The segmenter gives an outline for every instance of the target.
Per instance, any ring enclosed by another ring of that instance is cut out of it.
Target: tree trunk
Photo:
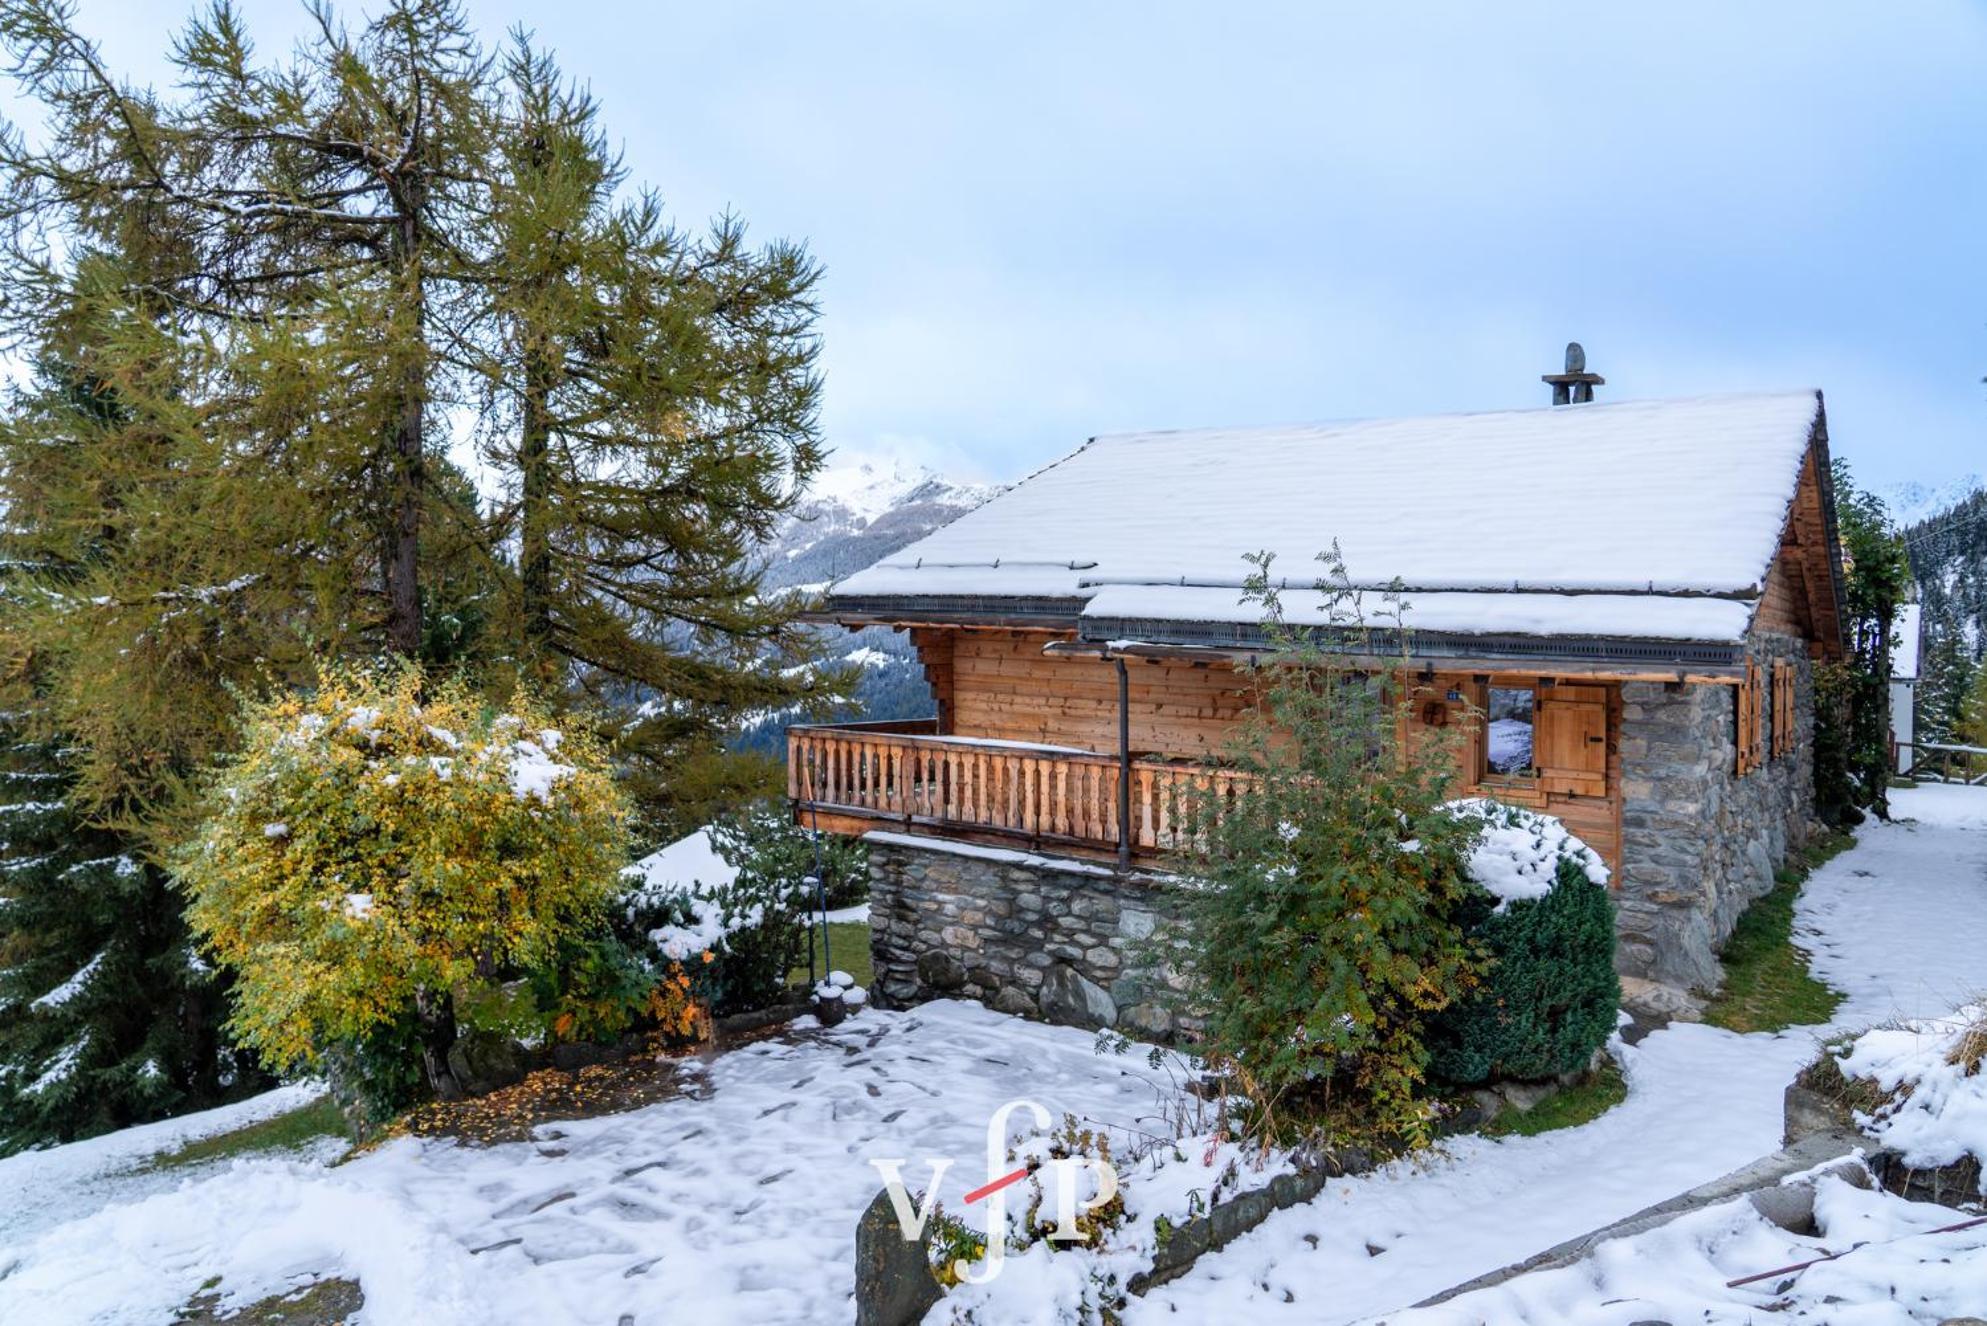
[[[532,340],[525,349],[524,382],[519,460],[521,475],[520,563],[523,630],[529,666],[543,673],[551,667],[552,606],[550,532],[552,527],[549,443],[549,403],[553,374],[549,351],[542,341]]]
[[[448,1101],[461,1099],[464,1093],[448,1064],[448,1055],[457,1037],[451,997],[447,992],[438,993],[423,989],[416,992],[415,1007],[420,1030],[424,1071],[429,1085],[438,1099]]]
[[[406,190],[402,214],[394,232],[392,260],[408,305],[399,314],[412,322],[411,340],[400,346],[408,356],[400,371],[398,410],[391,437],[391,472],[390,523],[383,569],[389,647],[402,657],[418,657],[422,643],[422,610],[419,579],[419,530],[422,501],[426,486],[424,444],[426,374],[424,352],[413,347],[424,338],[422,278],[419,273],[421,187],[416,183]]]

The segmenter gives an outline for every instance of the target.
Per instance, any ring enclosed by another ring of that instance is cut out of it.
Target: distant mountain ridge
[[[956,481],[922,465],[902,459],[857,454],[823,470],[762,551],[767,589],[814,592],[884,559],[1004,491],[1007,485]],[[853,632],[827,625],[817,630],[830,666],[838,663],[857,669],[853,706],[838,721],[927,718],[935,712],[931,693],[907,635],[878,626]],[[793,715],[784,712],[760,716],[739,734],[738,745],[783,755],[785,727]]]
[[[823,587],[869,566],[943,526],[1005,490],[1005,485],[954,481],[920,464],[900,459],[857,455],[823,470],[765,548],[767,588]]]
[[[1900,529],[1907,529],[1953,509],[1977,492],[1987,488],[1987,479],[1975,472],[1960,478],[1939,484],[1908,481],[1876,489],[1876,495],[1882,499],[1893,522]]]

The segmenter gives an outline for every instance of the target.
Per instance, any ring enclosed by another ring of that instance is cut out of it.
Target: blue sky
[[[825,265],[826,435],[838,448],[906,451],[949,470],[1012,478],[1097,432],[1536,405],[1568,337],[1584,340],[1608,398],[1818,385],[1827,392],[1834,446],[1869,484],[1943,480],[1987,468],[1987,11],[1975,3],[1526,5],[1376,5],[612,3],[470,0],[470,13],[493,35],[522,22],[594,88],[632,169],[690,223],[732,207],[762,236],[804,237]],[[177,4],[81,0],[81,20],[119,71],[153,82]],[[302,25],[290,0],[247,0],[241,7],[265,51],[283,51]]]

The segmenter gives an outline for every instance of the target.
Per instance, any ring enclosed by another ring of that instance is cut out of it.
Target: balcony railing
[[[1033,846],[1055,846],[1149,856],[1183,849],[1193,831],[1191,809],[1230,803],[1244,775],[1193,763],[1144,758],[1129,761],[1129,818],[1120,826],[1120,759],[1080,749],[936,734],[934,722],[796,726],[788,734],[788,794],[803,819],[809,811],[876,821],[878,826],[1011,839]],[[1219,797],[1210,801],[1199,789],[1208,788]]]

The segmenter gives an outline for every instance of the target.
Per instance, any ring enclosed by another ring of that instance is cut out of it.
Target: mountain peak
[[[918,539],[1004,491],[1005,485],[952,480],[907,456],[840,451],[815,477],[764,551],[768,565],[765,583],[769,589],[825,585],[862,569]]]
[[[1937,484],[1910,481],[1887,486],[1876,491],[1898,529],[1905,529],[1945,512],[1987,486],[1987,480],[1976,472],[1960,478]]]

